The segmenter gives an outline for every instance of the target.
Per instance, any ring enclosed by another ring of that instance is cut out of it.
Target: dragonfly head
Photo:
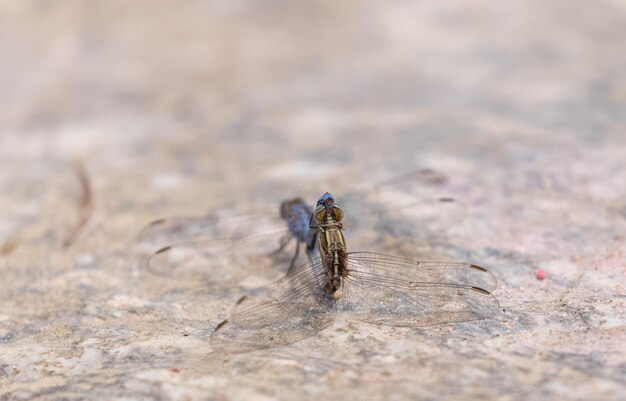
[[[333,206],[334,202],[334,198],[332,194],[328,192],[327,192],[318,200],[317,204],[318,206],[322,205],[328,207]]]

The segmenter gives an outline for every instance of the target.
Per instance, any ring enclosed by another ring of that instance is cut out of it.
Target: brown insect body
[[[348,275],[347,262],[347,250],[341,221],[344,215],[343,211],[339,207],[334,205],[334,199],[331,194],[326,193],[319,201],[312,217],[313,222],[312,226],[316,226],[319,231],[318,236],[319,247],[323,265],[326,275],[326,281],[324,287],[324,291],[331,295],[336,293],[341,287],[342,279]]]

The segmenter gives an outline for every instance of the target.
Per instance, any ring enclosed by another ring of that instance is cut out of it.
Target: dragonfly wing
[[[355,271],[364,274],[375,274],[382,275],[388,278],[405,280],[412,283],[441,283],[482,288],[490,292],[496,289],[497,283],[495,276],[480,266],[461,262],[434,262],[417,261],[399,257],[370,252],[354,252],[349,254],[349,260],[355,262]]]
[[[467,208],[463,203],[450,196],[445,192],[448,179],[443,173],[430,169],[419,169],[376,184],[368,189],[352,192],[337,199],[338,205],[342,206],[347,213],[344,223],[346,229],[360,232],[368,230],[374,230],[382,234],[397,237],[426,238],[442,233],[460,223],[467,216]]]
[[[217,326],[211,341],[212,348],[218,352],[237,353],[291,344],[314,335],[332,323],[336,314],[336,301],[322,290],[325,278],[320,259],[299,270],[297,274],[283,278],[274,284],[255,290],[238,305],[244,310],[226,319]]]
[[[285,274],[290,261],[293,256],[293,247],[280,247],[289,235],[287,227],[283,227],[277,230],[252,234],[238,239],[226,238],[203,239],[171,245],[162,248],[151,255],[146,264],[147,270],[155,275],[182,280],[203,280],[211,282],[223,282],[240,280],[252,274],[274,276],[278,273]]]
[[[170,244],[190,241],[202,238],[238,238],[248,235],[252,232],[262,230],[273,230],[285,226],[285,222],[279,219],[276,213],[268,210],[232,216],[213,215],[189,217],[173,217],[156,220],[143,227],[136,239],[137,244],[147,248],[158,249]]]
[[[191,217],[175,217],[156,220],[143,227],[137,236],[136,241],[140,244],[149,247],[162,247],[168,244],[189,241],[196,238],[209,235],[216,225],[218,220],[218,216],[212,215],[213,216]]]
[[[423,267],[415,266],[413,272],[394,258],[386,258],[385,255],[362,253],[348,255],[348,275],[344,280],[340,303],[341,309],[345,310],[358,319],[369,323],[396,326],[417,327],[445,323],[477,320],[492,317],[499,311],[499,305],[497,299],[485,289],[469,285],[459,284],[465,280],[460,278],[457,282],[441,281],[456,275],[441,272],[447,269],[459,272],[458,265],[427,263],[423,272],[417,273]]]
[[[381,192],[400,192],[410,194],[423,196],[432,193],[439,193],[445,187],[449,180],[445,174],[432,169],[424,168],[414,170],[377,183],[372,186],[346,193],[341,199],[350,202],[354,199],[360,199]]]
[[[440,234],[460,223],[467,216],[467,208],[463,203],[452,198],[410,199],[401,194],[384,192],[378,192],[376,199],[365,199],[349,209],[350,214],[346,216],[344,225],[346,229],[358,231],[371,230],[387,235],[398,237],[427,238]]]

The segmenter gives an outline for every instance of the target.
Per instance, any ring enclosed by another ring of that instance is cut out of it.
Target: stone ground
[[[270,1],[86,2],[78,1],[0,1],[0,162],[0,399],[90,399],[123,400],[176,399],[357,399],[618,400],[626,393],[626,58],[626,1],[597,1],[402,2]],[[412,329],[371,326],[342,315],[322,333],[290,346],[236,355],[213,354],[208,338],[213,326],[230,307],[241,283],[214,283],[156,276],[145,269],[146,249],[136,239],[143,225],[159,217],[274,208],[284,199],[298,194],[312,201],[327,189],[338,194],[420,168],[434,169],[445,177],[437,191],[461,200],[468,210],[465,218],[445,232],[412,242],[384,241],[377,250],[420,258],[441,257],[474,262],[491,270],[500,283],[495,293],[503,310],[492,320]],[[548,274],[543,281],[535,277],[539,268]]]

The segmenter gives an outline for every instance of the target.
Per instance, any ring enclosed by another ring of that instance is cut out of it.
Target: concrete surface
[[[421,2],[287,1],[145,2],[24,1],[0,3],[0,278],[0,399],[90,399],[123,400],[176,399],[356,399],[619,400],[626,394],[626,51],[626,2],[608,0],[591,3],[580,1]],[[148,221],[166,216],[238,213],[259,208],[277,209],[280,200],[297,195],[312,201],[327,189],[340,194],[418,168],[431,168],[446,177],[436,192],[462,200],[468,216],[443,233],[412,241],[388,239],[371,251],[474,262],[491,270],[500,282],[495,294],[504,310],[493,320],[411,329],[372,326],[341,316],[324,332],[290,346],[234,356],[213,353],[208,340],[212,326],[227,313],[241,288],[254,282],[210,283],[154,276],[145,270],[146,247],[136,241],[137,234]],[[539,268],[547,272],[544,281],[535,278]]]

